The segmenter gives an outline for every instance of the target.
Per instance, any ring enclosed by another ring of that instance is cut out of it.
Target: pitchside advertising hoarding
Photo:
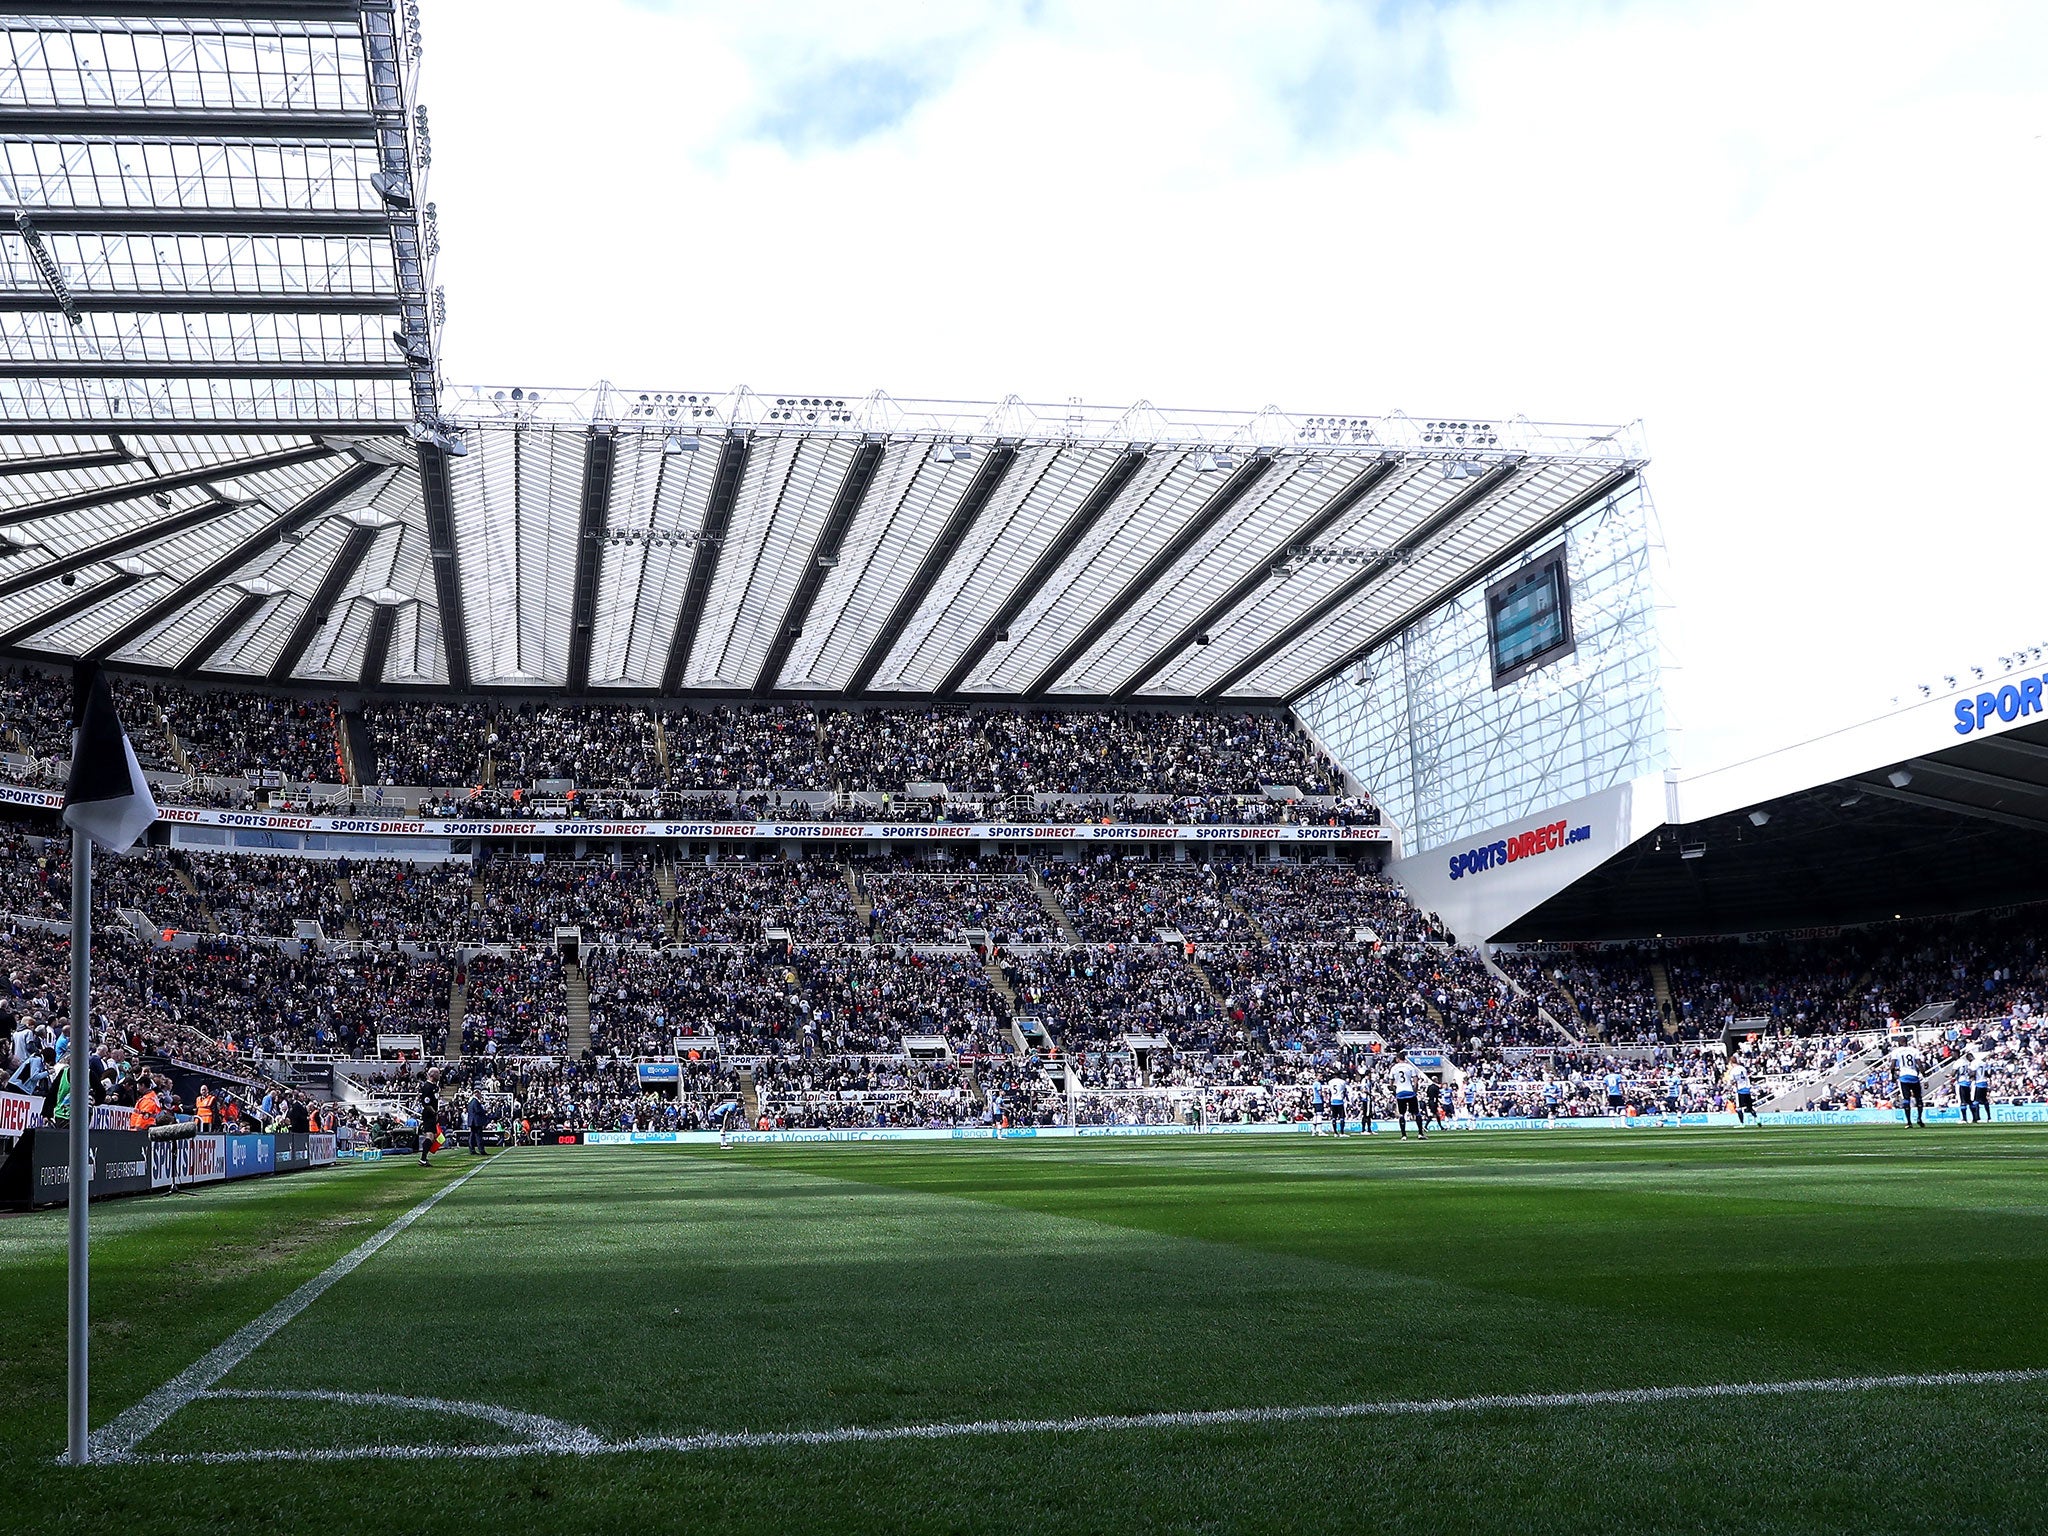
[[[1391,845],[1392,835],[1388,828],[1357,826],[946,823],[821,821],[453,820],[394,817],[321,816],[160,806],[158,823],[271,832],[474,838],[597,838],[922,841],[927,842],[1020,841],[1039,843],[1228,843],[1307,842]],[[0,783],[0,803],[60,810],[61,792]]]
[[[336,1146],[333,1135],[269,1134],[195,1136],[179,1141],[152,1141],[147,1132],[124,1130],[90,1132],[91,1192],[95,1199],[327,1166],[335,1162]],[[63,1127],[44,1127],[25,1132],[0,1170],[0,1200],[20,1205],[46,1205],[66,1202],[69,1190],[69,1141]]]

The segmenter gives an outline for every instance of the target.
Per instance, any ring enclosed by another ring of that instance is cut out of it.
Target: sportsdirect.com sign
[[[1448,871],[1451,879],[1458,880],[1469,874],[1491,869],[1592,839],[1591,825],[1571,827],[1568,821],[1559,821],[1508,838],[1491,842],[1450,855]]]

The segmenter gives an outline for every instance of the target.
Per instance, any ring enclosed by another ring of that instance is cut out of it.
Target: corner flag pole
[[[156,820],[157,808],[145,777],[118,717],[110,688],[96,665],[84,661],[74,667],[72,756],[61,818],[72,831],[70,1026],[67,1077],[69,1175],[68,1200],[67,1437],[69,1463],[82,1466],[90,1460],[88,1405],[89,1208],[91,1175],[90,1124],[94,1086],[91,1078],[90,927],[94,843],[115,855],[125,854]]]
[[[72,829],[71,945],[69,1066],[68,1305],[68,1459],[73,1466],[88,1462],[88,1318],[91,1084],[89,1075],[90,929],[93,843],[85,828]]]

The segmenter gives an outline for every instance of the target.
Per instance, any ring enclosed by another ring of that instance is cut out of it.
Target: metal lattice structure
[[[1563,548],[1570,568],[1576,648],[1571,656],[1497,688],[1493,679],[1484,596],[1486,584],[1508,568],[1489,569],[1453,599],[1383,640],[1341,675],[1330,678],[1295,704],[1299,716],[1321,742],[1373,791],[1414,852],[1427,850],[1662,769],[1668,757],[1670,727],[1663,697],[1669,638],[1660,624],[1662,540],[1651,499],[1639,482],[1602,497],[1545,544]]]
[[[700,696],[1277,703],[1296,697],[1638,473],[1645,454],[1631,430],[1498,421],[915,401],[796,392],[454,389],[440,377],[434,217],[411,6],[380,0],[129,0],[0,18],[0,329],[0,650],[57,660],[88,654],[139,670],[293,684]]]

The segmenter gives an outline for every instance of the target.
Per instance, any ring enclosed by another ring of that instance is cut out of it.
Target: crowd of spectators
[[[844,870],[836,865],[770,858],[757,861],[725,859],[712,864],[684,863],[673,871],[677,891],[672,904],[675,937],[687,943],[753,943],[779,931],[797,944],[837,944],[863,941],[867,935]]]
[[[679,706],[660,711],[608,704],[388,700],[365,703],[360,717],[375,764],[356,763],[358,780],[367,787],[435,787],[450,793],[430,803],[494,815],[616,815],[637,795],[665,793],[680,799],[721,791],[721,814],[762,816],[778,792],[827,791],[890,796],[888,802],[809,808],[821,817],[920,820],[996,815],[1002,818],[1376,825],[1380,813],[1367,797],[1346,797],[1342,775],[1285,715],[1243,712],[1069,711],[957,706],[820,711],[802,704]],[[146,754],[175,736],[187,774],[216,778],[279,776],[292,783],[341,781],[343,721],[336,698],[290,699],[253,691],[122,680],[116,696],[131,731]],[[0,675],[0,745],[47,762],[69,756],[69,676],[16,665]],[[905,793],[924,784],[940,785],[972,805]],[[1312,806],[1268,799],[1266,786],[1323,802]],[[1032,796],[1076,797],[1037,806]]]
[[[538,948],[502,953],[487,951],[472,954],[456,979],[463,988],[464,1019],[462,1047],[465,1055],[561,1055],[567,1043],[568,996],[560,962],[551,949]]]
[[[905,943],[966,943],[971,932],[986,932],[998,943],[1043,944],[1055,942],[1059,937],[1057,925],[1040,900],[1028,872],[989,872],[971,868],[956,872],[885,871],[863,876],[862,888],[872,906],[868,930],[877,939]]]
[[[1252,919],[1235,903],[1217,870],[1206,864],[1161,862],[1104,853],[1086,862],[1048,866],[1044,877],[1060,907],[1066,912],[1083,943],[1157,943],[1161,930],[1171,930],[1192,941],[1250,940],[1256,936]]]

